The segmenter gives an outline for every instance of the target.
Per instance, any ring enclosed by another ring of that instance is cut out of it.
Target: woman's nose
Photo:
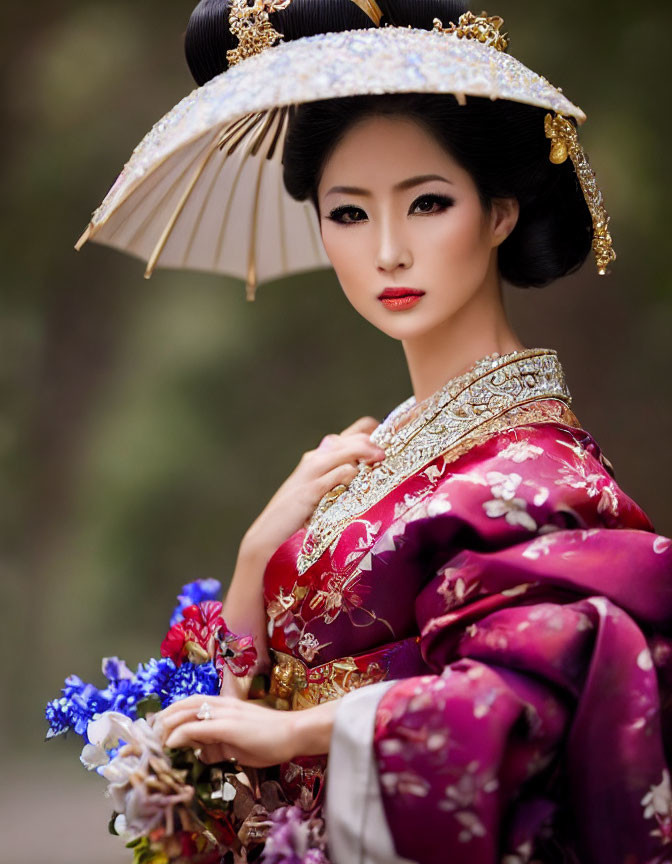
[[[393,270],[400,266],[409,267],[412,262],[411,251],[400,227],[393,224],[391,220],[386,220],[381,224],[377,239],[377,245],[376,266],[380,269],[388,271]]]

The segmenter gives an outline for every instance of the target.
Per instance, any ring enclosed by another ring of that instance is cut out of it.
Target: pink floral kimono
[[[340,698],[329,756],[300,758],[280,766],[282,783],[295,802],[307,809],[319,804],[326,821],[331,859],[338,864],[410,862],[464,864],[579,862],[583,864],[648,864],[672,860],[672,801],[669,771],[672,754],[672,540],[656,533],[647,515],[615,482],[613,468],[570,409],[571,400],[555,350],[530,349],[482,359],[439,391],[417,419],[395,431],[395,422],[413,403],[412,397],[393,411],[372,435],[386,450],[385,461],[359,473],[345,492],[325,496],[309,523],[276,550],[265,572],[265,600],[273,662],[272,687],[288,708],[299,709]]]

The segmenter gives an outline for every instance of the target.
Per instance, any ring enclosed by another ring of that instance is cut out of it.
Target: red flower
[[[257,659],[257,652],[253,645],[254,637],[250,635],[238,636],[230,631],[221,615],[222,603],[217,601],[204,601],[183,609],[183,620],[171,627],[161,645],[161,655],[172,659],[177,667],[186,661],[198,664],[213,660],[221,678],[225,664],[235,676],[246,676]]]
[[[257,658],[257,651],[253,644],[255,638],[251,635],[239,636],[227,630],[225,635],[220,640],[220,649],[215,660],[215,664],[221,678],[225,664],[234,675],[239,677],[248,675]]]
[[[227,628],[221,615],[222,603],[217,601],[205,601],[183,609],[183,620],[171,627],[161,645],[161,656],[170,657],[177,666],[186,661],[198,664],[214,659],[217,649],[219,631]]]

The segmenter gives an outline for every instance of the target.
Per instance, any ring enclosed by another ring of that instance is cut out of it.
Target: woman
[[[525,347],[509,322],[502,303],[502,279],[520,286],[542,286],[580,267],[599,229],[569,160],[554,165],[542,129],[546,109],[509,101],[411,93],[337,98],[301,105],[291,117],[283,154],[285,188],[297,200],[313,201],[326,253],[349,302],[371,324],[402,343],[414,392],[380,423],[365,416],[308,452],[245,535],[222,613],[232,630],[252,632],[279,708],[302,710],[271,711],[247,700],[232,677],[217,698],[191,697],[161,713],[167,745],[198,747],[205,762],[234,758],[246,766],[277,766],[288,797],[307,811],[322,806],[334,862],[659,862],[672,860],[672,798],[669,779],[672,723],[672,544],[614,480],[614,469],[574,414],[559,358],[552,349]],[[202,0],[187,31],[187,58],[200,84],[224,69],[224,49],[235,49],[227,3]],[[323,32],[366,27],[360,3],[293,0],[271,14],[271,24],[289,40]],[[399,25],[431,29],[434,17],[454,21],[466,9],[440,0],[381,2],[373,5]]]

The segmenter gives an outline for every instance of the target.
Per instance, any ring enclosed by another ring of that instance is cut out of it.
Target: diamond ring
[[[202,703],[196,715],[199,720],[208,720],[212,719],[212,713],[210,704],[207,701]]]

